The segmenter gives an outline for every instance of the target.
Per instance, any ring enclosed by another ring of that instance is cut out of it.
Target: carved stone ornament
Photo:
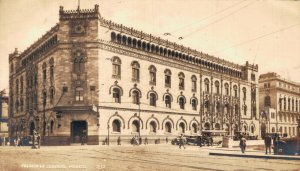
[[[74,21],[70,21],[70,34],[74,36],[80,36],[86,34],[87,28],[87,22],[84,20],[72,20]]]

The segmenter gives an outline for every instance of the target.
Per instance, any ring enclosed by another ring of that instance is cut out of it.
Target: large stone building
[[[238,65],[154,36],[104,19],[100,15],[97,4],[94,9],[65,10],[61,6],[59,12],[59,23],[22,53],[16,51],[9,55],[10,69],[10,132],[12,136],[32,134],[34,128],[43,135],[45,135],[45,144],[69,144],[79,142],[81,135],[87,135],[87,144],[101,144],[106,140],[115,143],[118,137],[127,142],[135,135],[147,137],[151,143],[156,139],[163,140],[177,136],[183,133],[189,135],[199,135],[203,129],[220,130],[226,130],[230,135],[235,131],[245,131],[255,135],[259,135],[258,95],[258,66],[249,64]]]
[[[3,96],[0,91],[0,137],[5,138],[3,137],[8,137],[8,98],[7,96]]]
[[[259,78],[259,105],[260,111],[262,118],[261,127],[262,135],[268,132],[273,133],[280,133],[281,135],[286,134],[290,137],[297,136],[297,119],[300,119],[300,84],[292,81],[286,80],[276,73],[272,72],[272,73],[261,74]]]

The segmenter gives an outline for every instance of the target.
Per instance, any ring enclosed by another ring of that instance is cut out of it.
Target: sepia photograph
[[[300,1],[296,0],[12,0],[0,0],[0,171],[52,171],[56,170],[69,171],[95,171],[99,170],[116,171],[183,171],[280,170],[300,171]]]

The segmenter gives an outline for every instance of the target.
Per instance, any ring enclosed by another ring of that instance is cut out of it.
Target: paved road
[[[300,165],[299,161],[276,160],[245,158],[210,156],[208,155],[209,149],[201,149],[197,147],[192,147],[188,146],[187,149],[180,149],[176,146],[168,145],[151,145],[145,146],[89,146],[43,147],[37,150],[30,149],[29,147],[0,147],[0,171],[17,171],[34,170],[38,171],[43,170],[79,170],[77,171],[86,170],[136,170],[140,171],[143,170],[150,171],[161,170],[165,171],[188,170],[300,170]]]

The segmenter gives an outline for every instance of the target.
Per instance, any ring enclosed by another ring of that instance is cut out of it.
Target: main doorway
[[[72,121],[71,124],[71,143],[81,143],[83,140],[85,144],[87,141],[87,134],[88,136],[87,129],[87,122],[85,121]]]

